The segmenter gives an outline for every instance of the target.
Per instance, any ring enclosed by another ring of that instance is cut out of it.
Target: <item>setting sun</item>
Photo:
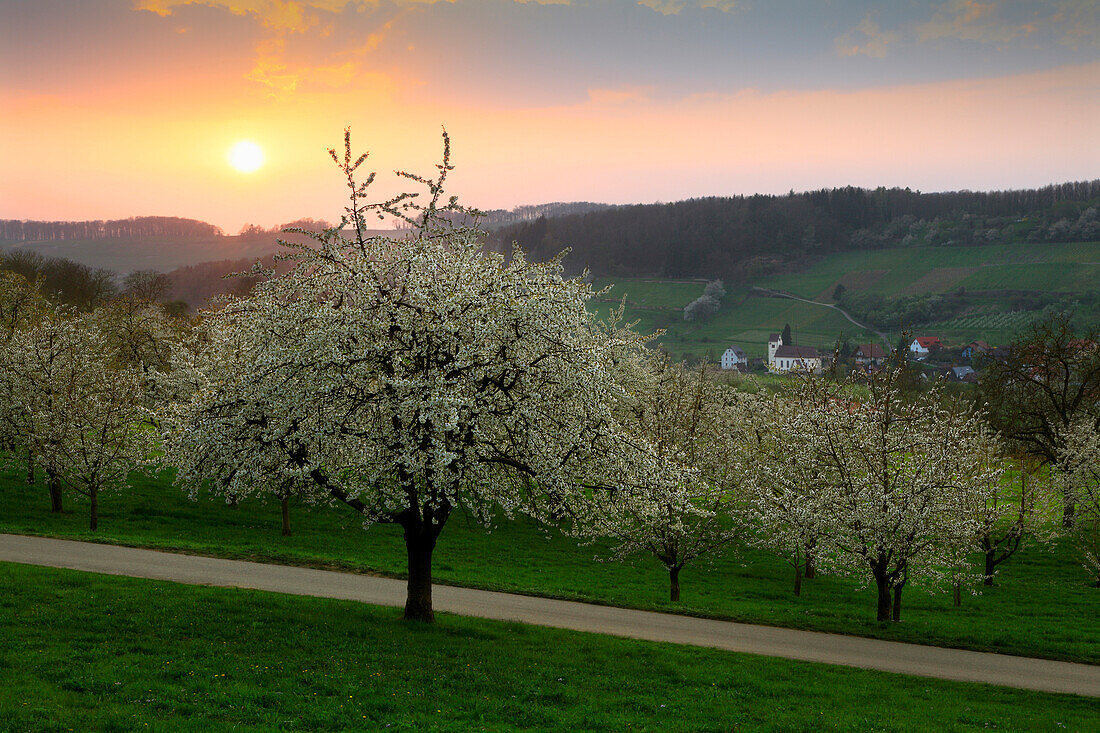
[[[256,143],[249,141],[240,141],[231,147],[228,154],[228,159],[232,167],[241,173],[251,173],[260,168],[264,162],[264,155],[262,150]]]

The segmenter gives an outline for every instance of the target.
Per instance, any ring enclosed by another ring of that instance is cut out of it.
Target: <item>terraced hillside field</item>
[[[751,285],[783,291],[830,305],[837,283],[857,292],[870,292],[890,296],[954,292],[962,288],[976,297],[975,306],[957,317],[921,328],[957,346],[978,338],[995,343],[1007,343],[1032,320],[1034,313],[1013,309],[1012,294],[1022,291],[1066,294],[1100,290],[1100,242],[1087,243],[994,245],[977,247],[920,247],[840,253],[826,257],[804,271],[765,278]],[[626,295],[628,319],[638,320],[638,331],[666,330],[659,343],[676,359],[718,358],[729,345],[740,345],[750,357],[765,356],[767,337],[790,323],[796,344],[830,348],[841,335],[855,343],[875,340],[873,334],[852,324],[834,309],[798,301],[750,296],[750,286],[730,291],[719,313],[703,324],[684,321],[682,307],[701,294],[706,281],[662,281],[605,277],[595,282],[598,287],[614,286],[602,296],[601,312]],[[894,332],[889,334],[892,344],[902,334]]]
[[[759,285],[788,291],[807,298],[830,301],[837,283],[855,290],[892,295],[955,291],[960,287],[970,291],[1002,290],[1054,292],[1075,292],[1100,289],[1100,241],[1091,243],[990,245],[974,247],[919,247],[838,253],[827,257],[805,271],[766,278]]]

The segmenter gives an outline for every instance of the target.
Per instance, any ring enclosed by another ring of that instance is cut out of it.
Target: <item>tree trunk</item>
[[[961,607],[961,584],[956,582],[953,587],[953,605],[956,607]]]
[[[670,601],[675,602],[679,602],[680,598],[680,591],[679,576],[680,566],[673,566],[668,568],[670,581]]]
[[[418,524],[405,528],[404,535],[407,549],[408,567],[407,599],[404,612],[404,619],[428,622],[434,622],[434,613],[432,605],[432,574],[431,561],[436,539],[435,534]]]
[[[877,577],[876,582],[878,597],[877,621],[889,621],[891,617],[891,591],[889,583],[886,577]]]
[[[985,551],[985,572],[983,580],[983,585],[988,586],[994,586],[993,576],[995,571],[996,562],[995,555],[995,548],[991,547],[987,547]]]
[[[803,566],[799,563],[796,562],[794,567],[795,573],[794,593],[796,596],[800,596],[803,576],[802,570]]]
[[[89,493],[90,503],[90,531],[97,531],[98,521],[98,493],[96,489],[92,488]]]
[[[808,580],[813,580],[816,576],[816,571],[814,562],[812,557],[808,557],[806,561],[805,566],[804,577]]]
[[[60,481],[52,472],[47,471],[47,485],[51,502],[51,513],[61,513],[63,509],[62,502],[62,491]]]
[[[291,536],[290,518],[289,511],[289,497],[283,497],[281,501],[282,525],[282,536]]]
[[[901,600],[903,585],[896,585],[893,590],[893,597],[892,616],[891,620],[894,622],[899,622],[901,614]]]
[[[1065,528],[1071,528],[1074,526],[1075,516],[1075,504],[1067,499],[1064,508],[1063,513],[1062,526]]]
[[[26,481],[29,486],[35,484],[35,465],[32,452],[28,451],[26,460],[27,464],[27,468]]]

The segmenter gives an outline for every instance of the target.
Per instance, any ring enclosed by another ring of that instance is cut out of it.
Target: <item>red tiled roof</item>
[[[857,348],[855,354],[856,358],[873,358],[871,359],[886,358],[886,353],[882,348],[875,344],[860,344]]]

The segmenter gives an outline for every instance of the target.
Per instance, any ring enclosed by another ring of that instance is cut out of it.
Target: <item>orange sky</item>
[[[429,170],[439,152],[439,126],[446,125],[454,143],[453,192],[483,209],[558,200],[635,202],[848,185],[899,185],[925,190],[1010,188],[1100,177],[1100,55],[1087,3],[1064,3],[1062,18],[999,12],[998,3],[928,3],[925,12],[891,18],[858,5],[815,24],[819,31],[786,28],[756,8],[714,2],[571,4],[460,0],[451,3],[252,0],[219,2],[92,0],[82,4],[45,1],[0,6],[0,70],[0,218],[80,219],[160,214],[201,218],[234,232],[247,221],[267,226],[304,216],[336,219],[342,207],[342,181],[325,152],[350,124],[357,147],[372,150],[371,168]],[[245,138],[263,147],[267,163],[254,174],[237,173],[226,163],[226,149]],[[389,175],[381,177],[380,194],[393,191]],[[1074,7],[1087,12],[1065,21]]]

